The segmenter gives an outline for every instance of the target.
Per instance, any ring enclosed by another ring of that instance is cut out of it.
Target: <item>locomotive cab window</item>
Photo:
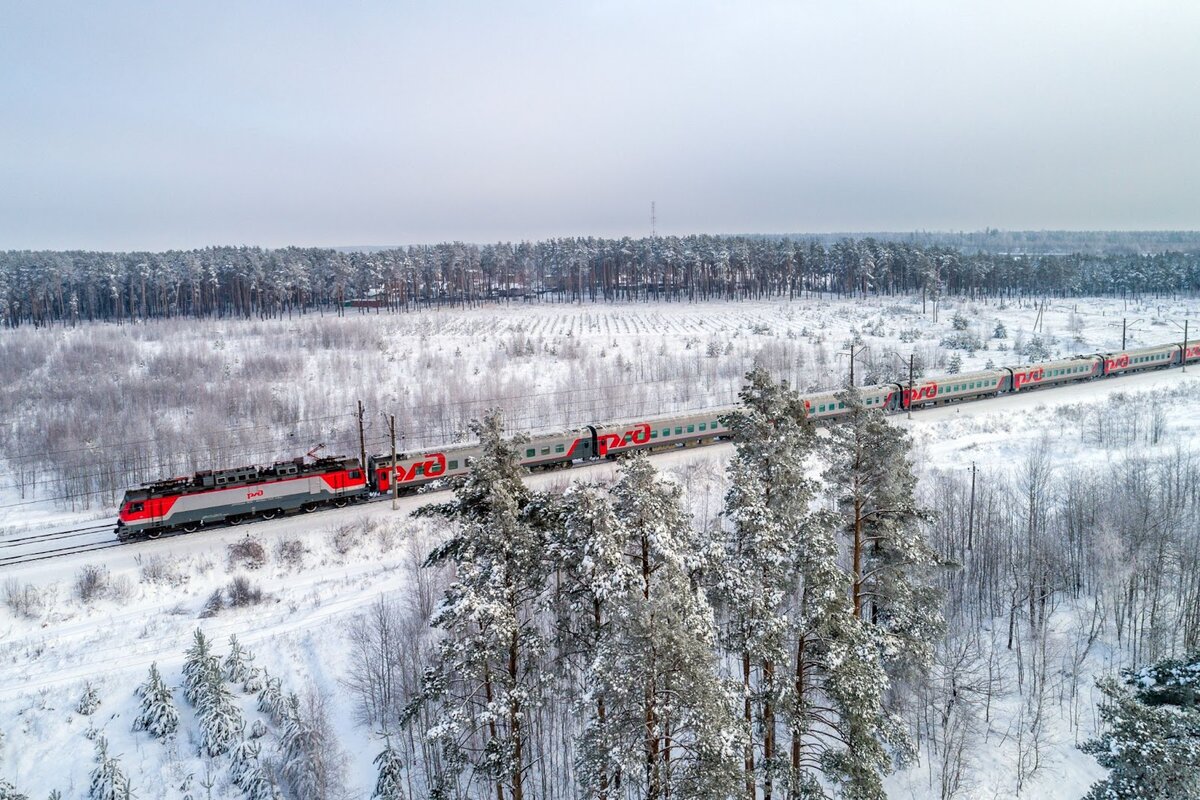
[[[362,476],[359,470],[350,471],[349,476],[350,479],[358,479]]]
[[[140,512],[144,510],[144,502],[135,502],[130,504],[129,509],[129,513],[135,513]]]

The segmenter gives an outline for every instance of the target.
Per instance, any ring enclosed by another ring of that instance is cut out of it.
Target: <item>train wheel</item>
[[[234,526],[239,525],[246,519],[243,515],[233,515],[226,519],[227,524]]]
[[[161,529],[154,529],[147,531],[147,539],[158,539],[162,533]]]
[[[187,533],[193,533],[197,531],[199,527],[198,523],[189,523],[182,526],[182,530]]]
[[[306,503],[302,506],[302,510],[306,513],[311,513],[315,512],[319,508],[319,504],[315,502]]]
[[[278,510],[269,510],[263,511],[260,515],[261,519],[266,520],[271,520],[278,516]]]
[[[346,506],[348,502],[347,498],[342,497],[338,497],[333,502],[334,506],[338,508],[342,508]]]

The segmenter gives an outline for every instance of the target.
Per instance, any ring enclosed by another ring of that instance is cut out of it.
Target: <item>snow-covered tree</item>
[[[1200,652],[1185,661],[1165,661],[1136,672],[1125,672],[1121,683],[1109,677],[1097,683],[1104,697],[1098,710],[1106,729],[1102,735],[1081,745],[1082,750],[1095,756],[1099,763],[1110,770],[1108,777],[1092,786],[1085,800],[1147,800],[1151,798],[1200,799],[1200,704]]]
[[[326,711],[324,697],[314,689],[310,689],[301,697],[293,693],[287,695],[284,728],[280,741],[281,771],[293,796],[310,800],[326,800],[333,797],[342,777],[344,758],[336,744]]]
[[[390,739],[382,751],[373,759],[378,771],[378,777],[370,800],[406,800],[407,794],[404,788],[403,777],[404,764],[400,754],[391,744]]]
[[[455,532],[428,557],[427,565],[453,565],[455,578],[431,624],[448,632],[441,645],[439,664],[432,670],[424,688],[425,700],[436,703],[436,723],[428,735],[440,743],[450,767],[467,764],[483,777],[499,785],[516,800],[523,796],[525,776],[532,759],[527,749],[528,727],[543,699],[543,679],[540,658],[546,647],[537,616],[546,587],[546,538],[543,529],[528,517],[531,492],[524,484],[517,450],[520,440],[505,441],[499,412],[492,412],[470,426],[482,447],[466,480],[456,488],[454,501],[421,510],[457,523]],[[483,747],[464,748],[463,744],[478,736]]]
[[[962,357],[958,352],[952,353],[947,369],[948,374],[960,374],[962,367]]]
[[[850,388],[838,395],[848,411],[842,422],[832,427],[828,443],[829,467],[824,476],[835,496],[840,514],[839,529],[846,542],[850,560],[850,596],[855,616],[868,622],[875,629],[883,657],[888,667],[922,669],[930,663],[932,644],[943,631],[940,596],[930,574],[941,562],[923,536],[922,523],[931,516],[915,499],[916,480],[909,457],[910,439],[904,431],[891,425],[880,411],[866,407],[857,389]]]
[[[717,553],[694,531],[683,508],[679,486],[661,479],[643,453],[627,460],[612,494],[614,514],[625,531],[625,557],[634,570],[634,587],[622,599],[626,610],[612,615],[592,670],[596,690],[606,698],[623,763],[622,784],[648,800],[665,797],[724,798],[739,790],[741,777],[738,760],[746,738],[733,710],[733,695],[717,676],[715,653],[716,627],[712,609],[698,584],[704,567],[715,562]]]
[[[264,668],[262,677],[263,685],[258,694],[257,709],[265,714],[277,725],[282,725],[286,719],[287,709],[286,698],[283,692],[280,678],[271,676]]]
[[[29,800],[28,795],[18,792],[13,784],[3,778],[0,778],[0,800]]]
[[[243,715],[227,685],[217,675],[215,680],[206,685],[199,695],[196,705],[201,734],[201,749],[208,755],[214,757],[228,752],[242,737],[244,726]]]
[[[243,791],[249,800],[275,800],[280,797],[279,789],[270,779],[260,762],[260,747],[257,742],[243,739],[234,745],[230,752],[230,777],[234,784]]]
[[[229,642],[229,651],[223,662],[223,672],[225,680],[235,684],[245,683],[252,668],[253,655],[246,652],[241,646],[236,636],[231,634]]]
[[[218,658],[212,651],[210,642],[198,627],[194,633],[193,642],[186,652],[185,661],[182,669],[184,696],[189,703],[196,705],[203,689],[214,681],[220,679],[220,667]]]
[[[157,669],[156,664],[152,664],[146,682],[137,688],[136,693],[140,698],[138,717],[134,719],[133,730],[144,730],[156,737],[161,738],[172,736],[178,728],[179,716],[178,711],[174,704],[172,690],[166,685]]]
[[[85,690],[77,704],[76,709],[77,713],[85,716],[89,716],[93,714],[100,704],[100,700],[94,686],[89,682],[85,686]]]
[[[597,657],[608,652],[608,638],[617,626],[628,626],[633,588],[638,578],[627,555],[628,538],[624,527],[617,521],[608,497],[598,485],[576,483],[562,497],[560,516],[550,545],[549,556],[559,567],[561,589],[554,594],[554,609],[559,635],[558,649],[578,679],[579,690],[574,699],[584,722],[579,745],[579,786],[588,796],[607,797],[621,766],[620,742],[609,710],[604,675],[597,673]]]
[[[724,419],[736,440],[735,453],[728,466],[730,487],[725,498],[723,558],[712,584],[714,600],[724,613],[722,644],[740,660],[743,724],[751,734],[744,757],[746,792],[751,795],[760,784],[765,798],[773,797],[776,786],[787,786],[790,764],[781,745],[779,726],[796,727],[788,712],[797,710],[794,680],[787,673],[795,648],[795,600],[804,582],[803,544],[814,535],[828,537],[828,523],[809,512],[816,485],[807,475],[806,457],[812,453],[813,439],[802,399],[784,383],[776,384],[765,370],[757,368],[748,374],[741,394],[742,408]]]
[[[128,777],[124,774],[116,757],[109,755],[106,737],[100,736],[95,740],[96,748],[95,760],[96,764],[92,772],[89,793],[90,800],[128,800],[134,796]]]

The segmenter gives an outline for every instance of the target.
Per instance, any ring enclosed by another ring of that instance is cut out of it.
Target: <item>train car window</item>
[[[823,404],[818,407],[818,412],[824,412],[825,410],[825,404],[824,406]]]
[[[699,426],[699,430],[704,432],[707,428],[707,424],[705,423],[700,423]]]
[[[838,404],[838,408],[840,409],[844,409],[845,407],[845,403],[843,402],[839,402]]]
[[[526,457],[532,457],[536,456],[536,448],[527,448],[526,453]]]
[[[419,476],[424,474],[424,464],[421,465],[417,465],[414,474]]]
[[[543,455],[547,455],[551,452],[549,447],[545,447],[541,449],[541,454]]]
[[[662,429],[662,435],[665,437],[670,436],[670,428],[666,428]]]
[[[717,429],[719,424],[719,420],[714,420],[711,426],[713,429]]]
[[[652,430],[651,433],[651,439],[655,439],[658,438],[658,431],[656,430]]]
[[[559,444],[555,446],[555,453],[564,453],[565,451],[565,447],[563,444]]]
[[[687,432],[689,433],[693,433],[694,431],[694,425],[688,425],[687,428]]]
[[[675,435],[679,435],[682,434],[682,427],[678,426],[675,429]]]
[[[449,463],[449,470],[457,470],[459,465],[457,460],[451,460]]]

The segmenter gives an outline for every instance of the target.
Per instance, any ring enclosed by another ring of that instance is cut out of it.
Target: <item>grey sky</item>
[[[1110,2],[1105,0],[693,2],[240,2],[236,3],[0,2],[0,248],[158,249],[212,244],[347,245],[648,233],[652,198],[664,233],[1013,228],[1199,228],[1200,216],[1200,2]]]

